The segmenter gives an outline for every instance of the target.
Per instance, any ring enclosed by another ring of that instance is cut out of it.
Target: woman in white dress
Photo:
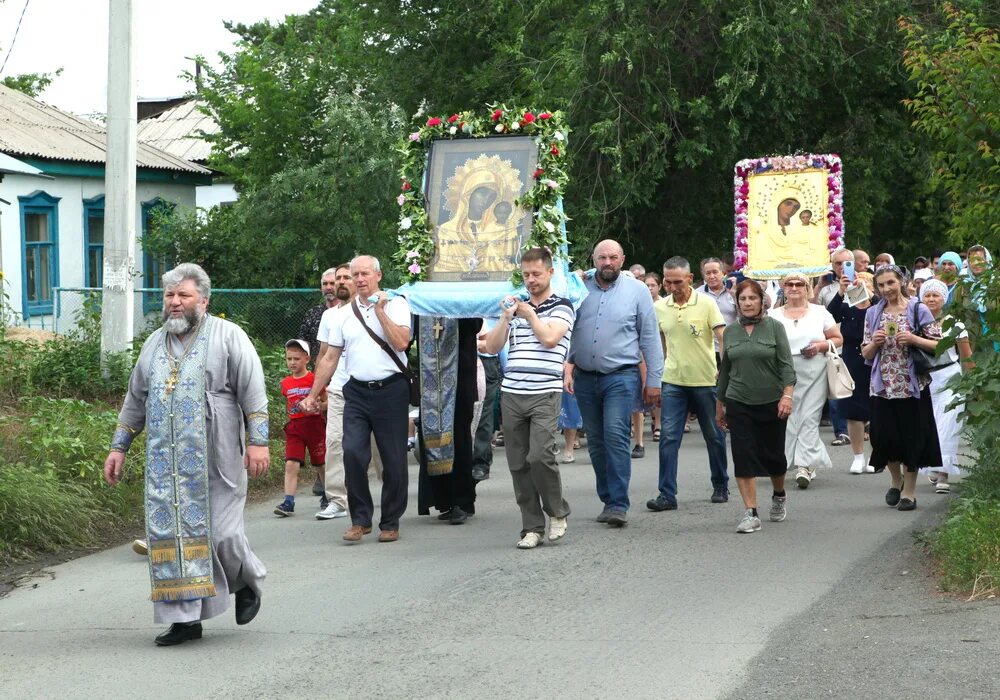
[[[800,489],[806,489],[815,478],[819,467],[832,468],[832,461],[820,437],[819,429],[822,411],[828,396],[825,355],[831,342],[837,347],[842,346],[842,336],[831,314],[821,305],[809,303],[812,294],[809,279],[800,273],[789,273],[780,281],[786,304],[768,311],[770,315],[783,324],[789,341],[797,379],[793,399],[793,409],[788,419],[785,436],[785,451],[788,467],[795,469],[795,480]]]
[[[949,492],[949,475],[959,475],[958,455],[961,433],[964,426],[962,418],[964,407],[959,405],[949,411],[948,407],[955,398],[954,392],[946,386],[950,378],[961,373],[962,365],[972,354],[968,334],[960,323],[949,331],[956,339],[956,344],[946,351],[953,363],[931,373],[931,397],[940,446],[942,465],[922,469],[934,485],[936,493],[945,494]],[[947,286],[941,281],[932,279],[924,282],[920,291],[920,299],[938,321],[943,320],[943,311],[948,293]]]

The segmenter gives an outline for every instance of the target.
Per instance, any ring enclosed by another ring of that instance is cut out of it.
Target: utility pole
[[[135,198],[137,143],[136,85],[134,75],[134,15],[133,0],[110,0],[106,138],[105,217],[105,234],[101,331],[102,364],[110,354],[128,350],[133,339],[134,307],[134,254],[136,239],[136,209]]]

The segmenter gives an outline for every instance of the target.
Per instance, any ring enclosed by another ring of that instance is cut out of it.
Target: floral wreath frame
[[[734,189],[735,221],[734,246],[734,270],[744,270],[748,262],[748,218],[749,176],[767,172],[791,172],[812,169],[823,169],[827,171],[827,216],[828,250],[832,252],[844,246],[843,196],[842,161],[838,154],[797,154],[788,156],[774,156],[741,160],[735,166]],[[763,277],[779,277],[789,270],[752,270],[751,272]]]
[[[524,248],[546,247],[556,255],[567,245],[565,229],[567,218],[562,209],[561,196],[568,182],[566,149],[569,131],[562,111],[535,111],[492,103],[484,113],[465,111],[442,117],[433,116],[421,122],[398,146],[403,161],[400,168],[401,190],[396,199],[400,208],[399,221],[398,250],[391,257],[400,269],[402,281],[410,283],[427,280],[427,268],[435,255],[433,232],[427,216],[424,176],[430,143],[436,139],[463,139],[502,135],[533,136],[538,149],[537,167],[533,175],[534,184],[515,202],[519,206],[533,210],[534,220]],[[511,283],[518,287],[522,282],[520,268],[514,268],[511,277]]]

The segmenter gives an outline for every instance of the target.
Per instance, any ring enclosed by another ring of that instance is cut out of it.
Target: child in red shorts
[[[326,451],[326,391],[323,392],[318,410],[312,413],[304,411],[299,403],[310,393],[315,375],[306,369],[310,358],[308,342],[298,339],[286,341],[286,364],[290,374],[281,381],[281,394],[286,397],[288,422],[284,429],[286,440],[285,454],[284,501],[274,508],[276,516],[287,517],[294,514],[295,498],[300,467],[304,464],[307,450],[314,467],[324,467]]]

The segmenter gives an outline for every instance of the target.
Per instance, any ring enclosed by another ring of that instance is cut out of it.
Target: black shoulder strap
[[[411,377],[410,371],[399,359],[397,355],[384,340],[380,337],[366,324],[355,299],[351,303],[352,309],[355,315],[372,340],[386,353],[387,353],[399,369],[407,378]]]

